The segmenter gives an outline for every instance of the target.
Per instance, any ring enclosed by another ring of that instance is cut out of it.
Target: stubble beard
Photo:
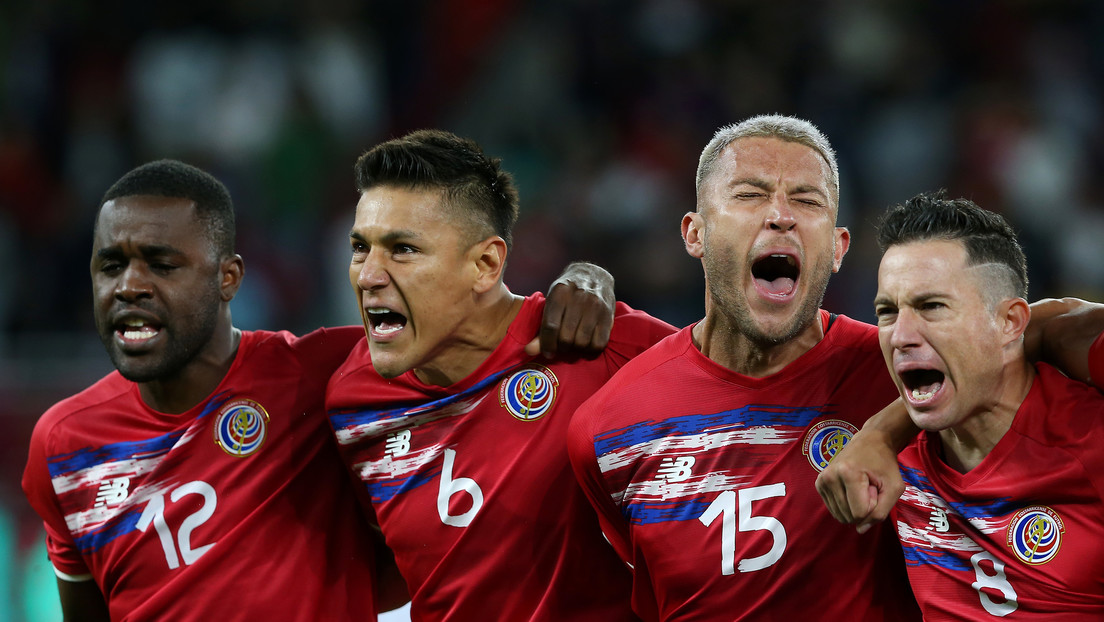
[[[832,272],[829,265],[819,262],[802,275],[802,279],[811,279],[807,294],[798,306],[789,320],[772,328],[763,326],[752,315],[747,297],[738,285],[728,280],[717,281],[710,279],[709,293],[714,307],[726,316],[730,325],[736,327],[737,331],[759,349],[764,350],[784,344],[794,339],[816,320]],[[718,274],[731,274],[740,272],[725,268],[724,264],[731,262],[717,261],[707,255],[706,262],[707,273]]]

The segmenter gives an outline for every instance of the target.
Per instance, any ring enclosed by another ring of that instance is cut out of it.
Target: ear
[[[228,302],[233,299],[241,284],[244,274],[244,263],[242,258],[238,253],[223,259],[220,263],[220,289],[222,300]]]
[[[1027,301],[1021,298],[1011,298],[999,303],[997,320],[1000,324],[1002,338],[1005,344],[1019,340],[1026,330],[1030,320],[1031,311]]]
[[[682,236],[687,253],[693,257],[700,259],[704,256],[704,222],[699,212],[688,212],[683,217],[681,225]]]
[[[471,250],[470,257],[476,272],[476,279],[473,286],[474,290],[480,294],[488,292],[502,281],[508,251],[506,243],[500,236],[491,236],[475,244]]]
[[[843,259],[849,248],[850,240],[850,235],[849,230],[845,227],[836,227],[834,233],[834,250],[833,273],[838,272],[841,267]]]

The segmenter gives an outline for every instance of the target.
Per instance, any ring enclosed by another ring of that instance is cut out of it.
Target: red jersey
[[[426,386],[411,371],[391,380],[382,379],[371,367],[367,343],[360,343],[330,383],[326,407],[344,459],[363,486],[387,543],[410,590],[413,620],[458,620],[612,622],[629,619],[629,574],[603,539],[597,520],[572,474],[563,439],[571,412],[628,360],[674,330],[671,326],[619,303],[608,347],[596,359],[532,359],[522,348],[537,332],[543,308],[543,294],[528,297],[500,345],[471,376],[449,387]]]
[[[599,516],[605,533],[624,561],[634,567],[633,606],[647,620],[864,620],[875,621],[919,619],[891,528],[876,526],[864,536],[833,519],[814,488],[815,477],[867,419],[897,397],[878,347],[876,327],[820,312],[827,329],[823,340],[780,372],[764,378],[750,378],[716,364],[694,347],[689,326],[630,362],[591,399],[578,409],[569,430],[568,446],[573,466]]]
[[[172,620],[176,622],[375,620],[370,533],[331,439],[324,411],[324,388],[329,377],[364,333],[361,327],[319,330],[299,339],[286,332],[243,332],[236,356],[224,379],[209,398],[184,414],[165,414],[152,410],[141,400],[138,385],[113,372],[82,392],[51,407],[36,424],[23,481],[24,492],[45,523],[49,555],[59,577],[66,580],[95,580],[105,597],[113,620]]]
[[[925,433],[899,455],[906,488],[892,515],[905,553],[909,575],[925,617],[940,620],[975,620],[999,617],[1015,620],[1104,620],[1104,535],[1100,527],[1104,522],[1104,398],[1093,388],[1069,379],[1045,364],[1037,364],[1038,374],[1010,429],[978,466],[963,475],[941,460],[941,443],[937,433]]]

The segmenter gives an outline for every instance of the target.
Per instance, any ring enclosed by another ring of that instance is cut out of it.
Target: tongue
[[[784,277],[780,277],[773,280],[757,279],[757,281],[768,293],[779,295],[784,295],[792,292],[795,284],[793,279]]]

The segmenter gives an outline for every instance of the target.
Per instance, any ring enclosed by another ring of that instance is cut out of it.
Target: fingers
[[[599,352],[607,345],[613,322],[613,307],[606,304],[600,296],[588,290],[582,289],[569,282],[558,282],[550,289],[546,302],[541,327],[538,332],[539,350],[546,357],[564,353],[576,352],[585,354]]]

